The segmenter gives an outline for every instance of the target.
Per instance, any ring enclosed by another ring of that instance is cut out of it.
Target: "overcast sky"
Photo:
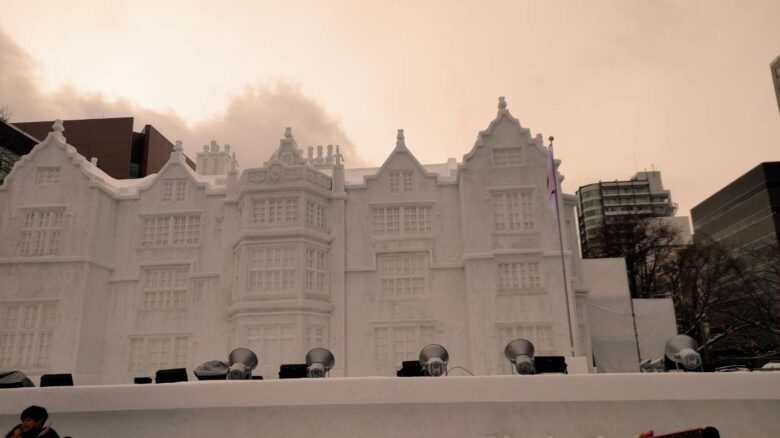
[[[635,171],[656,167],[683,214],[712,193],[762,161],[780,161],[780,116],[772,87],[769,63],[780,54],[780,1],[509,1],[505,2],[399,1],[219,1],[46,2],[0,0],[0,102],[13,109],[12,121],[123,116],[136,116],[136,129],[152,123],[170,139],[182,139],[190,156],[211,139],[234,145],[243,168],[260,165],[277,145],[285,126],[292,126],[299,145],[341,143],[349,166],[380,165],[395,145],[395,129],[404,127],[408,146],[423,163],[443,162],[450,156],[460,160],[495,116],[497,96],[506,96],[511,113],[534,133],[556,136],[556,157],[562,160],[563,190],[572,194],[579,186],[600,180],[628,179]]]

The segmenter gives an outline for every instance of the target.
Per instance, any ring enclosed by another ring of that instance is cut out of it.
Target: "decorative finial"
[[[335,156],[336,166],[341,166],[342,164],[342,154],[341,156],[339,145],[336,145],[336,151]]]
[[[90,162],[92,165],[97,166],[98,160],[98,158],[96,157],[91,157]]]
[[[504,96],[500,96],[499,99],[498,109],[501,110],[507,109],[506,108],[507,106],[506,101]]]
[[[224,151],[229,153],[231,148],[231,145],[229,144],[225,144],[224,147]]]
[[[405,139],[404,130],[402,129],[398,129],[397,134],[397,138],[396,147],[404,147],[405,149]]]
[[[209,152],[209,145],[204,145],[203,148],[203,152]]]
[[[292,128],[290,127],[286,127],[285,130],[284,136],[287,140],[288,139],[292,138]]]
[[[52,126],[53,131],[54,131],[61,134],[65,130],[63,122],[61,119],[56,119]]]
[[[548,139],[551,145],[552,145],[552,144],[554,140],[554,136],[549,136]]]
[[[179,152],[183,152],[183,142],[180,140],[176,140],[175,142],[174,151]]]
[[[231,172],[238,170],[237,169],[237,162],[235,150],[233,153],[232,151],[231,168],[230,167]]]

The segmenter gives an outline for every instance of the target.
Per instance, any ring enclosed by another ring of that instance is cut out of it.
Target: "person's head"
[[[33,405],[25,409],[20,416],[22,422],[21,427],[24,432],[41,428],[48,418],[48,413],[45,408]]]
[[[23,433],[21,425],[17,425],[10,431],[6,434],[6,438],[23,438]]]

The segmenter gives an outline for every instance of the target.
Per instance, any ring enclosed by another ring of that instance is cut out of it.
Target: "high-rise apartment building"
[[[626,232],[639,220],[651,217],[673,217],[678,206],[671,200],[670,191],[663,188],[660,171],[644,171],[636,173],[630,180],[618,181],[602,181],[580,187],[576,193],[581,250],[584,258],[596,258],[604,256],[604,232],[620,233]],[[684,233],[688,228],[686,219],[679,221]]]

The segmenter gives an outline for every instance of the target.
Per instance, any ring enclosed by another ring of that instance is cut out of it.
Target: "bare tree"
[[[776,245],[742,253],[737,257],[735,252],[722,247],[716,243],[696,243],[679,251],[669,278],[675,290],[674,297],[679,331],[697,338],[705,350],[717,349],[721,351],[730,351],[743,356],[770,356],[780,354],[780,334],[778,327],[780,312],[780,255]]]
[[[607,218],[595,231],[589,256],[597,258],[608,257],[625,257],[630,292],[633,298],[644,298],[664,296],[670,296],[673,291],[669,285],[670,264],[675,260],[675,254],[680,247],[680,230],[659,218],[638,218],[629,216]]]

